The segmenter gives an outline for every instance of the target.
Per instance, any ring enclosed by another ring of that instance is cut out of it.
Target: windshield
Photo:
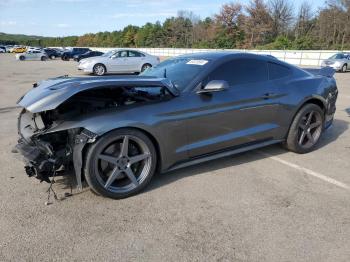
[[[201,59],[181,58],[175,58],[166,60],[158,65],[147,70],[140,74],[146,76],[153,76],[161,78],[167,78],[171,80],[177,89],[181,91],[185,89],[188,84],[208,65],[209,61]]]
[[[329,59],[346,59],[348,55],[342,54],[343,53],[340,53],[336,54],[330,57]]]
[[[116,50],[112,50],[110,51],[109,51],[103,54],[102,57],[108,57],[112,56],[115,52],[118,52]]]

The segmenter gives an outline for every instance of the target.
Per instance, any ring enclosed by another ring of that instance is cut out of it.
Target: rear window
[[[291,74],[291,70],[287,67],[279,64],[269,62],[268,64],[269,72],[269,78],[270,80],[279,79],[289,76]]]

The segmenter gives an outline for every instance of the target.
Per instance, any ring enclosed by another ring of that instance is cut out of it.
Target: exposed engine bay
[[[55,132],[51,131],[59,125],[67,121],[71,121],[78,117],[102,111],[116,111],[122,108],[129,107],[138,106],[150,103],[157,103],[171,98],[172,97],[166,88],[157,86],[153,87],[128,87],[117,86],[111,87],[90,89],[77,93],[54,109],[36,113],[23,109],[18,118],[18,130],[20,138],[16,148],[24,157],[26,163],[25,166],[26,173],[31,177],[35,177],[42,181],[50,182],[50,177],[57,175],[63,175],[74,171],[77,177],[78,187],[81,187],[81,174],[83,162],[83,151],[85,144],[95,142],[97,135],[84,128],[77,128],[62,130]]]

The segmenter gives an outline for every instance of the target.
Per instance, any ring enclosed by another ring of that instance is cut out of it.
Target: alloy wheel
[[[105,74],[105,70],[104,66],[100,65],[96,65],[94,68],[94,73],[97,75],[101,76]]]
[[[304,148],[309,148],[316,144],[320,137],[322,130],[322,123],[323,123],[321,114],[319,112],[315,111],[312,111],[305,113],[301,120],[299,124],[298,139],[298,145]]]
[[[152,162],[151,153],[146,143],[137,137],[128,135],[124,135],[117,138],[111,143],[107,145],[97,154],[96,161],[95,170],[98,182],[107,190],[114,193],[123,193],[128,192],[138,187],[147,177],[150,173]]]

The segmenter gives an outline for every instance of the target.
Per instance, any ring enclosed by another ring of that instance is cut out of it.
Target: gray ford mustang
[[[18,120],[19,141],[16,148],[24,157],[26,174],[48,182],[53,175],[75,174],[80,189],[84,178],[92,190],[104,196],[118,199],[134,195],[146,186],[156,172],[163,172],[253,149],[277,143],[283,143],[287,149],[299,153],[306,153],[314,149],[324,130],[331,125],[335,111],[335,105],[338,92],[331,68],[324,68],[313,74],[268,56],[227,52],[217,52],[186,55],[169,59],[137,76],[81,77],[58,77],[34,84],[32,89],[19,100],[18,104],[23,108]]]

